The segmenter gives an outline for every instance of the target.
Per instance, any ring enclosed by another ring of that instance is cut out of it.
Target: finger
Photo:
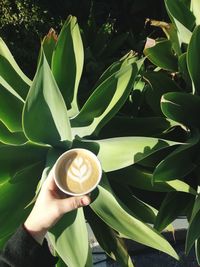
[[[77,208],[89,205],[91,201],[90,197],[86,195],[79,197],[71,197],[59,200],[59,206],[63,214],[70,211],[77,209]]]
[[[49,189],[52,190],[56,190],[57,188],[57,186],[54,179],[54,173],[53,168],[52,168],[49,173],[47,178],[45,182]]]

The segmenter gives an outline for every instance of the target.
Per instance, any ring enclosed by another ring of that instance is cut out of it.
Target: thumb
[[[91,201],[90,197],[86,195],[79,197],[71,197],[59,200],[60,203],[59,204],[61,211],[63,214],[69,212],[78,208],[81,207],[89,205]]]

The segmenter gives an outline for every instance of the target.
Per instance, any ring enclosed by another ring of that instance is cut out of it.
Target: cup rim
[[[101,164],[97,156],[91,151],[87,149],[83,148],[72,148],[74,149],[70,149],[61,154],[58,159],[57,159],[53,169],[54,169],[54,180],[58,188],[64,193],[71,196],[80,196],[85,195],[91,192],[96,188],[100,181],[102,176],[102,169]],[[68,191],[61,186],[59,182],[58,180],[57,182],[58,170],[60,165],[64,157],[68,154],[74,151],[78,151],[76,150],[80,151],[84,151],[83,152],[90,155],[95,161],[99,171],[99,175],[96,183],[88,190],[84,192],[80,193],[75,193]]]

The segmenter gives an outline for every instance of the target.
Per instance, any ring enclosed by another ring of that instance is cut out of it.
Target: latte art
[[[67,172],[69,177],[73,180],[77,182],[81,183],[90,178],[92,171],[92,167],[90,163],[87,159],[85,159],[80,156],[81,157],[74,158],[76,159],[72,161],[71,158],[66,165],[66,172]]]
[[[60,158],[57,160],[55,170],[55,179],[56,183],[60,189],[64,192],[68,194],[75,195],[79,195],[87,193],[94,189],[96,187],[100,180],[102,172],[100,164],[95,154],[85,149],[72,149],[62,154]]]

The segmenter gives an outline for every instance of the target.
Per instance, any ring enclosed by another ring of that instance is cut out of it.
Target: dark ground
[[[136,255],[132,257],[134,264],[135,267],[198,267],[197,261],[196,261],[194,249],[187,257],[184,253],[184,243],[178,243],[180,244],[176,244],[175,249],[178,254],[180,257],[180,261],[176,261],[176,260],[166,254],[162,253],[158,251],[154,251],[150,249],[142,251]],[[112,267],[121,267],[120,265],[115,263],[109,260],[107,266]]]

